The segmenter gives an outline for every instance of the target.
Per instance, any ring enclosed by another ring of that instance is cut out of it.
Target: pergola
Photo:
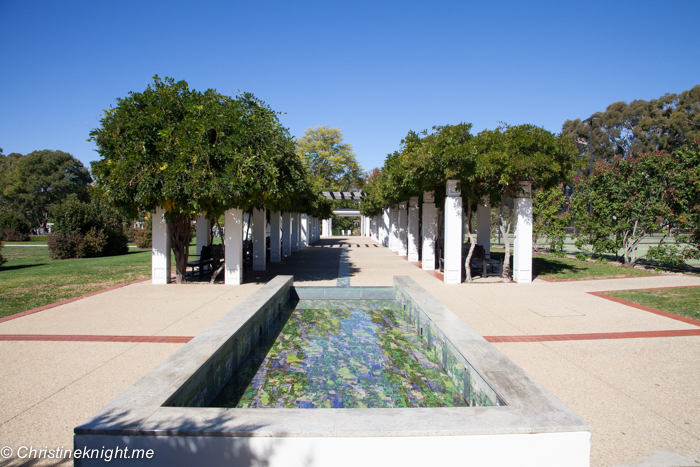
[[[347,217],[360,216],[360,235],[369,237],[412,262],[421,262],[423,270],[434,270],[437,232],[435,197],[432,191],[423,193],[422,207],[418,196],[383,210],[381,214],[371,218],[364,216],[356,209],[337,209],[334,214]],[[268,231],[266,209],[256,210],[250,218],[253,246],[253,271],[265,271],[267,261],[266,238],[270,237],[270,262],[280,262],[282,257],[287,257],[324,237],[332,237],[331,219],[320,220],[304,213],[271,212]],[[448,180],[444,210],[444,281],[448,284],[461,284],[463,232],[463,214],[461,194],[457,188],[458,180]],[[530,182],[521,182],[520,197],[515,199],[516,218],[513,254],[513,279],[519,283],[532,282],[532,203]],[[244,217],[241,209],[231,209],[225,213],[225,284],[241,284],[242,274]],[[170,282],[170,250],[168,228],[162,207],[158,209],[153,217],[152,283],[165,284]],[[486,199],[477,207],[477,244],[483,245],[486,255],[490,256],[490,201]],[[197,253],[208,243],[211,223],[201,214],[196,222]],[[323,192],[325,198],[359,200],[365,193],[359,192]]]
[[[423,193],[421,210],[419,197],[415,196],[404,202],[383,209],[381,214],[369,219],[368,235],[376,242],[383,245],[412,262],[421,262],[423,270],[435,270],[437,227],[436,211],[434,191]],[[462,198],[457,186],[458,180],[447,180],[444,213],[444,281],[448,284],[460,284],[462,279],[462,247],[464,239]],[[514,200],[515,216],[515,229],[513,237],[513,279],[519,283],[530,283],[532,279],[532,203],[530,182],[520,182],[520,196]],[[487,198],[477,207],[477,234],[476,243],[483,246],[487,257],[490,257],[490,204]],[[420,250],[418,241],[423,242]],[[418,219],[421,211],[423,217]]]

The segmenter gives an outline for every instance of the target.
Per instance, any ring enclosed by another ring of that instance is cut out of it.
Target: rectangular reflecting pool
[[[262,338],[209,406],[216,407],[256,408],[273,407],[300,408],[359,408],[454,407],[467,406],[462,385],[458,387],[440,364],[438,353],[423,340],[394,301],[380,300],[352,301],[326,300],[319,304],[312,300],[299,301],[285,323]]]
[[[75,449],[153,449],[153,459],[112,459],[111,464],[133,467],[146,466],[320,466],[394,465],[422,467],[428,465],[583,467],[589,466],[590,428],[588,424],[409,277],[394,277],[394,287],[294,287],[292,276],[277,276],[73,430]],[[102,459],[80,459],[75,465],[101,465]]]

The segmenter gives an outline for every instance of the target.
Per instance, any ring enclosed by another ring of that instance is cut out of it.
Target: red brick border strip
[[[487,341],[493,343],[534,342],[559,341],[572,341],[589,340],[612,339],[644,338],[663,337],[671,337],[700,336],[700,329],[687,329],[683,330],[647,331],[626,332],[604,333],[574,334],[546,335],[499,336],[483,336]]]
[[[581,279],[570,279],[554,280],[538,276],[540,275],[535,276],[536,279],[541,280],[545,282],[552,283],[577,282],[589,281],[610,280],[634,279],[641,278],[646,278],[664,276],[661,274],[652,274],[648,275],[633,276],[617,277],[609,277]]]
[[[600,292],[585,292],[588,294],[602,298],[625,305],[662,316],[693,325],[700,326],[700,322],[689,318],[680,316],[660,310],[615,297],[607,295],[608,293],[617,291],[602,291]],[[634,289],[626,289],[623,291],[636,290],[656,290],[680,288],[687,288],[700,287],[698,286],[681,286],[677,287],[664,287],[656,288]]]
[[[133,284],[151,280],[151,277],[141,279],[120,284],[107,288],[83,295],[35,308],[22,312],[17,313],[0,318],[0,323],[28,315],[73,302],[89,297],[127,286]]]
[[[52,335],[30,334],[0,334],[0,341],[38,341],[61,342],[118,342],[141,343],[187,343],[194,337],[188,336],[125,336],[103,335]]]

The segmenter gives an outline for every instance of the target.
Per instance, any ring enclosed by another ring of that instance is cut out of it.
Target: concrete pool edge
[[[102,446],[108,441],[136,445],[156,445],[162,442],[153,438],[189,439],[232,438],[229,448],[246,438],[287,439],[292,445],[291,438],[325,440],[320,443],[336,443],[338,438],[372,439],[393,437],[422,439],[433,437],[454,437],[453,442],[467,438],[497,435],[572,434],[579,446],[578,453],[590,449],[590,426],[519,368],[410,278],[395,277],[394,297],[399,289],[437,325],[451,342],[485,378],[507,405],[494,407],[371,409],[234,409],[199,407],[174,407],[165,405],[192,380],[233,337],[266,307],[273,310],[292,295],[293,276],[278,276],[175,353],[74,430],[76,448]],[[342,292],[327,291],[320,287],[298,288],[298,296],[308,298],[354,299],[359,295],[384,299],[389,288],[341,288]],[[586,459],[571,465],[588,465]]]

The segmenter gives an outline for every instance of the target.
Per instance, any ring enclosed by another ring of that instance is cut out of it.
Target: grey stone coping
[[[407,277],[395,277],[395,284],[443,330],[453,344],[486,379],[507,405],[488,407],[354,409],[251,409],[196,407],[170,407],[164,405],[210,358],[253,314],[293,281],[291,276],[278,276],[171,356],[74,430],[76,435],[100,434],[104,435],[250,437],[349,437],[438,436],[572,432],[590,431],[589,425],[411,279]],[[320,287],[298,287],[296,293],[321,294]],[[373,293],[379,288],[343,288],[343,292],[357,289],[354,294]]]
[[[309,287],[293,287],[293,294],[296,293],[296,297],[300,300],[394,300],[396,297],[396,289],[393,287],[317,287],[311,286]]]

